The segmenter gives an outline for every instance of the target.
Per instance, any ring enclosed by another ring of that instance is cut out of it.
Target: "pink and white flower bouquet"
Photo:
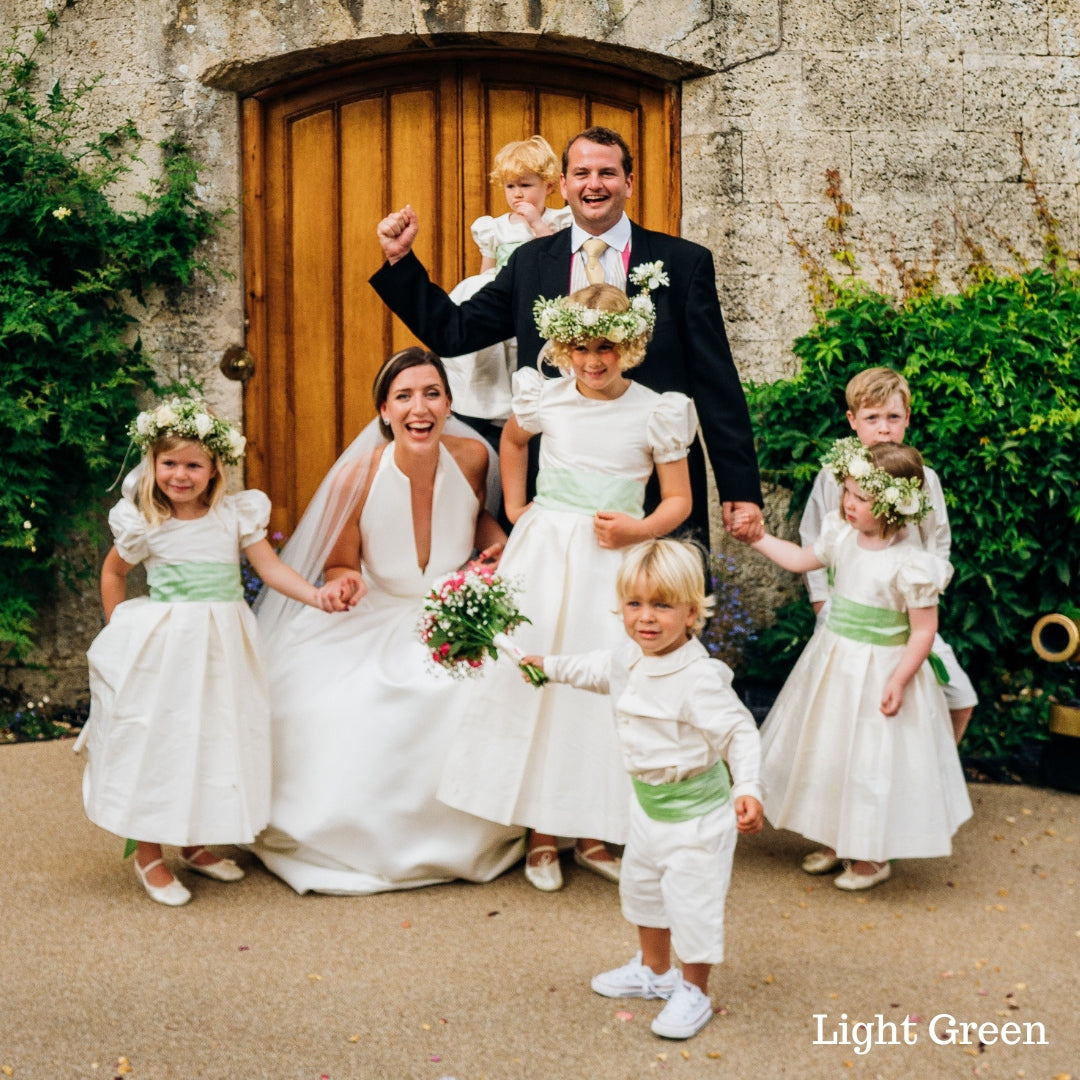
[[[506,635],[516,627],[530,620],[517,609],[515,589],[492,572],[474,563],[438,581],[426,598],[418,627],[420,639],[429,649],[432,661],[457,678],[480,675],[486,657],[497,660],[500,648],[515,659],[529,682],[538,687],[546,681],[546,676],[534,666],[520,663],[523,653]]]

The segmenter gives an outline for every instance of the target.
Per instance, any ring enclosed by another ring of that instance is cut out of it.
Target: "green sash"
[[[591,515],[600,510],[620,511],[640,520],[644,515],[644,484],[634,479],[576,470],[546,468],[540,471],[537,477],[535,503],[546,508]]]
[[[146,570],[151,600],[168,603],[189,601],[218,602],[243,601],[244,594],[239,565],[235,563],[184,563],[156,567]]]
[[[833,594],[826,624],[827,628],[838,635],[866,644],[892,646],[902,646],[908,642],[910,635],[910,622],[906,612],[860,604],[840,595]],[[929,662],[939,685],[948,685],[949,678],[942,660],[936,654],[930,653]]]
[[[727,801],[730,795],[730,778],[723,760],[719,760],[711,767],[702,773],[681,781],[652,785],[631,777],[635,793],[639,803],[647,815],[654,820],[669,822],[679,822],[702,816]]]

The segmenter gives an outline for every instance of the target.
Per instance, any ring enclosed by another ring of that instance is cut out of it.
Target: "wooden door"
[[[422,222],[414,251],[444,289],[478,270],[480,257],[468,229],[478,215],[505,213],[504,196],[487,181],[494,152],[507,142],[540,132],[559,152],[571,136],[594,123],[615,128],[626,138],[635,155],[635,188],[628,212],[646,227],[677,232],[679,203],[675,88],[608,69],[547,56],[541,66],[534,56],[444,55],[421,59],[413,52],[406,63],[399,57],[265,91],[243,101],[243,210],[248,349],[256,364],[245,391],[246,483],[267,491],[274,505],[272,529],[289,534],[333,459],[374,415],[370,386],[385,357],[416,340],[387,310],[366,281],[383,261],[374,226],[390,210],[411,202]],[[550,205],[563,204],[556,192]]]

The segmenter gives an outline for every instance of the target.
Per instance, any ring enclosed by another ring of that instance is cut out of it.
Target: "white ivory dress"
[[[895,716],[885,717],[879,708],[883,690],[903,651],[903,644],[869,644],[835,632],[827,624],[815,631],[762,726],[764,811],[773,827],[789,829],[832,848],[843,858],[879,861],[896,858],[945,856],[951,852],[951,837],[972,812],[943,693],[928,663],[923,665],[906,687],[902,707]],[[851,526],[835,515],[828,518],[814,547],[821,561],[835,569],[834,595],[871,608],[896,610],[933,606],[951,575],[950,565],[908,538],[879,551],[861,547]]]
[[[169,520],[152,529],[131,500],[123,498],[108,515],[117,551],[130,564],[145,563],[151,595],[121,602],[88,651],[92,708],[84,736],[88,759],[83,779],[84,804],[91,821],[121,837],[183,846],[249,842],[268,823],[270,799],[269,707],[262,650],[255,619],[244,600],[239,568],[239,551],[265,537],[271,503],[261,491],[251,490],[228,496],[199,520]]]
[[[433,497],[431,561],[423,571],[417,563],[408,478],[396,466],[391,444],[380,457],[360,518],[363,572],[369,590],[351,612],[330,615],[308,608],[266,638],[270,674],[274,766],[271,826],[252,849],[269,869],[299,892],[363,894],[428,885],[457,878],[487,882],[523,855],[522,830],[504,828],[445,806],[434,798],[439,773],[462,712],[475,700],[476,681],[456,681],[432,664],[416,630],[423,599],[435,580],[461,566],[471,555],[479,504],[473,490],[446,447],[441,447]]]
[[[472,353],[443,358],[450,386],[455,412],[460,415],[499,421],[507,419],[511,410],[511,377],[517,366],[517,340],[512,338]],[[473,238],[483,257],[493,259],[494,267],[460,281],[449,294],[451,300],[460,305],[489,283],[506,264],[514,250],[535,236],[523,219],[512,223],[510,213],[494,217],[486,215],[475,220],[471,229]],[[570,207],[558,209],[544,208],[543,220],[553,232],[569,226],[572,220]]]
[[[621,510],[642,518],[645,484],[656,463],[683,459],[698,427],[692,401],[680,393],[659,394],[635,382],[615,401],[583,398],[571,376],[545,380],[535,369],[525,368],[514,375],[514,414],[525,431],[542,433],[536,500],[515,524],[498,570],[501,576],[521,584],[517,606],[532,621],[514,631],[513,639],[527,654],[570,654],[617,647],[626,640],[621,618],[616,609],[615,578],[623,553],[598,547],[593,530],[593,515],[598,509]],[[502,823],[512,823],[559,836],[595,838],[617,844],[626,842],[630,791],[609,698],[552,682],[539,689],[525,683],[513,663],[500,660],[484,677],[482,698],[466,716],[450,752],[438,796],[450,805]]]

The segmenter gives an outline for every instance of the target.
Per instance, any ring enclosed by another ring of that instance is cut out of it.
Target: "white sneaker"
[[[680,978],[679,982],[663,1009],[652,1023],[651,1028],[654,1034],[671,1039],[686,1039],[692,1037],[709,1022],[714,1014],[711,999],[696,986]]]
[[[591,980],[591,989],[602,996],[613,998],[669,998],[682,980],[681,971],[673,966],[665,973],[659,975],[641,963],[642,954],[639,950],[630,962],[621,967],[598,975]]]

